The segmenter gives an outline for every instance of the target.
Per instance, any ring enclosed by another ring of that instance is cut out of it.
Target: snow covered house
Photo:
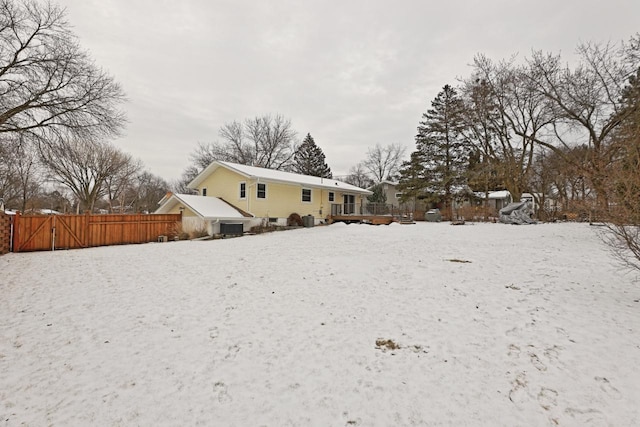
[[[224,227],[242,224],[243,230],[248,231],[251,227],[266,222],[279,225],[287,225],[287,219],[293,212],[301,216],[312,215],[317,223],[325,220],[331,213],[352,213],[357,211],[356,207],[361,206],[370,191],[336,180],[298,174],[220,161],[214,161],[188,184],[188,188],[195,190],[198,195],[172,194],[162,200],[156,213],[183,213],[183,226],[188,225],[192,217],[198,218],[201,227],[205,224],[209,234],[224,233]]]

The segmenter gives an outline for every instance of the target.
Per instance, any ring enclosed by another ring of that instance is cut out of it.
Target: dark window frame
[[[256,188],[256,198],[259,199],[266,199],[267,197],[267,185],[264,183],[257,183]],[[262,189],[261,191],[261,187],[262,185]]]

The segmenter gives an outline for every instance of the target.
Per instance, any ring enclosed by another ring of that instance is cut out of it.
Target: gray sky
[[[421,116],[445,84],[456,84],[457,78],[469,76],[474,55],[482,53],[498,61],[515,54],[525,58],[533,49],[562,54],[570,62],[577,43],[585,41],[626,41],[640,30],[640,0],[543,0],[423,1],[331,0],[59,0],[83,46],[100,66],[109,72],[123,87],[129,100],[125,106],[129,120],[124,136],[115,142],[122,150],[142,160],[149,171],[170,181],[180,176],[198,142],[219,141],[218,130],[224,123],[277,112],[290,119],[301,140],[309,131],[325,154],[334,175],[347,175],[349,168],[364,159],[368,146],[396,143],[407,145],[407,155],[415,149],[414,136]]]

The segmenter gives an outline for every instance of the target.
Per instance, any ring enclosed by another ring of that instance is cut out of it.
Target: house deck
[[[383,215],[332,215],[328,217],[328,223],[330,224],[334,222],[344,222],[349,223],[353,222],[364,223],[369,223],[375,225],[388,225],[395,220],[393,216],[387,215],[381,216]]]

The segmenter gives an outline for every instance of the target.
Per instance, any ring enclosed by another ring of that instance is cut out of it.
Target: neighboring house
[[[513,201],[511,194],[508,190],[500,190],[498,191],[493,191],[488,193],[488,207],[494,209],[498,211]],[[485,193],[476,193],[476,197],[483,202],[485,199]]]
[[[398,183],[396,182],[386,180],[376,185],[382,185],[383,191],[385,195],[386,199],[386,203],[390,205],[396,206],[396,207],[400,205],[400,198],[403,194],[397,189]],[[368,190],[372,190],[375,185],[368,188]]]
[[[280,225],[286,225],[288,218],[293,212],[301,216],[313,215],[317,224],[330,215],[349,214],[357,213],[371,192],[340,181],[220,161],[214,161],[188,184],[188,188],[196,190],[198,194],[195,198],[220,200],[236,210],[250,216],[232,219],[219,216],[217,212],[201,212],[193,200],[182,195],[176,195],[178,199],[191,202],[189,212],[184,205],[183,217],[196,216],[213,224],[234,221],[243,222],[245,232],[251,227],[266,221]],[[174,213],[179,206],[175,203],[170,208],[165,205],[169,203],[169,199],[161,201],[161,206],[155,213]]]

